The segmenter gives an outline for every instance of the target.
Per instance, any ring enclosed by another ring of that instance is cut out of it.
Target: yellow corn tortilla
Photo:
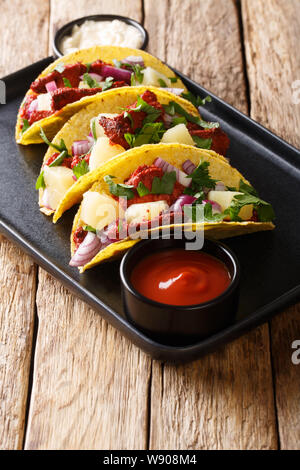
[[[137,98],[147,90],[154,92],[158,100],[162,104],[167,104],[171,101],[175,101],[183,107],[186,111],[194,116],[200,116],[197,108],[187,100],[155,87],[121,87],[123,88],[113,89],[103,93],[95,95],[93,102],[70,118],[68,121],[57,134],[53,140],[53,144],[59,144],[61,139],[63,139],[70,154],[72,145],[75,140],[84,140],[90,131],[90,120],[94,117],[101,113],[121,113],[123,108],[136,102]],[[83,193],[87,191],[98,179],[98,174],[101,174],[101,166],[93,171],[84,175],[77,180],[65,194],[55,212],[43,206],[42,201],[43,193],[43,189],[39,189],[39,201],[40,209],[45,215],[50,215],[54,212],[53,221],[54,223],[60,218],[63,213],[77,203],[81,201]],[[49,147],[44,157],[44,164],[56,151],[53,147]],[[215,154],[220,158],[226,161],[225,157]]]
[[[142,50],[112,46],[97,46],[80,50],[62,57],[50,64],[37,78],[45,76],[54,70],[58,64],[72,64],[78,62],[89,63],[99,59],[105,62],[112,63],[113,59],[121,60],[129,56],[133,55],[142,57],[146,67],[149,66],[168,77],[176,77],[175,73],[167,66],[157,58]],[[83,98],[73,103],[68,104],[56,113],[33,124],[22,134],[21,129],[22,119],[20,116],[21,107],[18,114],[15,132],[15,136],[17,143],[25,145],[44,142],[39,135],[41,126],[48,137],[51,140],[68,119],[77,112],[93,101],[96,95],[83,97]],[[176,82],[171,85],[175,88],[180,88],[187,89],[179,78]],[[22,105],[28,95],[34,93],[29,89],[24,98]],[[108,92],[104,91],[101,95]]]
[[[143,165],[151,165],[158,156],[181,170],[183,162],[189,159],[197,166],[203,161],[209,162],[209,172],[212,178],[223,182],[226,186],[239,188],[240,180],[243,180],[246,184],[250,184],[235,168],[231,167],[225,159],[218,156],[215,152],[207,151],[187,145],[179,144],[157,144],[155,145],[145,145],[138,148],[129,150],[102,166],[102,171],[98,173],[98,181],[89,189],[106,195],[110,195],[108,186],[103,179],[105,175],[111,175],[116,176],[113,182],[120,183],[124,183],[138,166]],[[218,239],[227,238],[244,234],[274,229],[274,224],[271,222],[254,222],[250,221],[240,222],[227,222],[223,221],[218,223],[212,222],[206,222],[202,224],[189,224],[192,231],[204,226],[205,234],[211,238]],[[140,240],[126,239],[113,243],[102,250],[88,263],[85,266],[78,268],[81,273],[90,268],[103,262],[121,255]],[[73,256],[75,252],[75,245],[73,239],[73,234],[78,227],[82,226],[80,217],[81,209],[81,205],[74,219],[71,237],[71,255]],[[168,227],[175,227],[174,224]]]

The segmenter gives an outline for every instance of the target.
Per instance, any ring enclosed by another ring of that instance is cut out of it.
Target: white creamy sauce
[[[138,30],[133,26],[127,24],[122,21],[117,20],[109,21],[90,21],[85,21],[81,26],[75,25],[73,28],[71,36],[67,36],[61,40],[60,48],[63,54],[66,54],[74,52],[80,49],[88,48],[97,45],[109,45],[129,47],[137,49],[141,47],[143,40],[142,36]]]

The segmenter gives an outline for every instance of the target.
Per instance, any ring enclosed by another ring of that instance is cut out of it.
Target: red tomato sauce
[[[183,249],[169,249],[167,250],[159,251],[147,256],[139,262],[134,268],[131,274],[131,282],[135,289],[146,297],[161,303],[180,306],[200,304],[211,300],[217,297],[225,291],[231,282],[230,274],[225,264],[216,258],[204,252],[198,251],[187,251]]]

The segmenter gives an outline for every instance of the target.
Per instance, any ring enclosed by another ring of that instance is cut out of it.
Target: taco
[[[176,227],[186,223],[190,230],[204,229],[206,236],[218,239],[260,231],[273,229],[274,212],[271,205],[259,198],[255,190],[241,174],[213,152],[181,144],[156,144],[133,149],[104,165],[98,175],[98,180],[83,196],[83,200],[75,217],[71,237],[71,257],[70,265],[79,267],[80,272],[120,255],[138,241],[142,232]],[[198,207],[203,207],[202,219],[197,218]],[[134,232],[134,237],[129,237]]]
[[[42,126],[48,138],[52,138],[69,118],[92,101],[95,95],[111,88],[117,88],[125,86],[136,85],[164,87],[178,94],[187,90],[182,82],[169,67],[153,56],[141,50],[111,46],[98,46],[87,49],[83,49],[60,58],[49,65],[31,85],[23,100],[18,113],[15,136],[17,143],[23,144],[42,143],[39,126]]]
[[[42,136],[49,146],[44,158],[44,162],[36,186],[39,191],[39,202],[41,211],[47,215],[54,213],[54,223],[70,207],[81,200],[82,195],[98,178],[98,174],[103,164],[122,153],[145,144],[162,142],[183,143],[214,150],[225,155],[229,144],[229,139],[219,127],[218,123],[209,123],[202,120],[197,109],[190,102],[165,91],[155,88],[131,87],[108,91],[104,94],[97,95],[92,103],[73,116],[63,127],[51,143],[42,132]]]

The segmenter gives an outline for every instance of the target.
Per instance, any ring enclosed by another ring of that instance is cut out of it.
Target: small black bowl
[[[60,50],[60,44],[63,37],[70,35],[74,25],[79,25],[83,24],[86,20],[101,21],[108,21],[117,20],[122,21],[138,29],[142,36],[143,42],[140,49],[146,49],[148,42],[149,37],[148,33],[144,27],[139,23],[131,18],[115,15],[92,15],[88,16],[85,16],[74,20],[66,24],[59,29],[55,34],[52,45],[53,51],[55,56],[60,57],[64,55]]]
[[[160,303],[145,297],[134,288],[130,280],[132,270],[139,260],[153,252],[160,250],[172,248],[185,248],[186,239],[162,238],[145,240],[135,245],[123,258],[120,267],[120,274],[122,285],[122,294],[124,309],[127,317],[132,323],[146,334],[160,343],[176,345],[186,345],[209,336],[224,328],[233,322],[238,307],[240,272],[239,262],[233,252],[222,243],[206,239],[202,250],[222,261],[227,267],[231,276],[231,282],[229,286],[221,295],[210,301],[201,304],[188,306],[177,306]]]

